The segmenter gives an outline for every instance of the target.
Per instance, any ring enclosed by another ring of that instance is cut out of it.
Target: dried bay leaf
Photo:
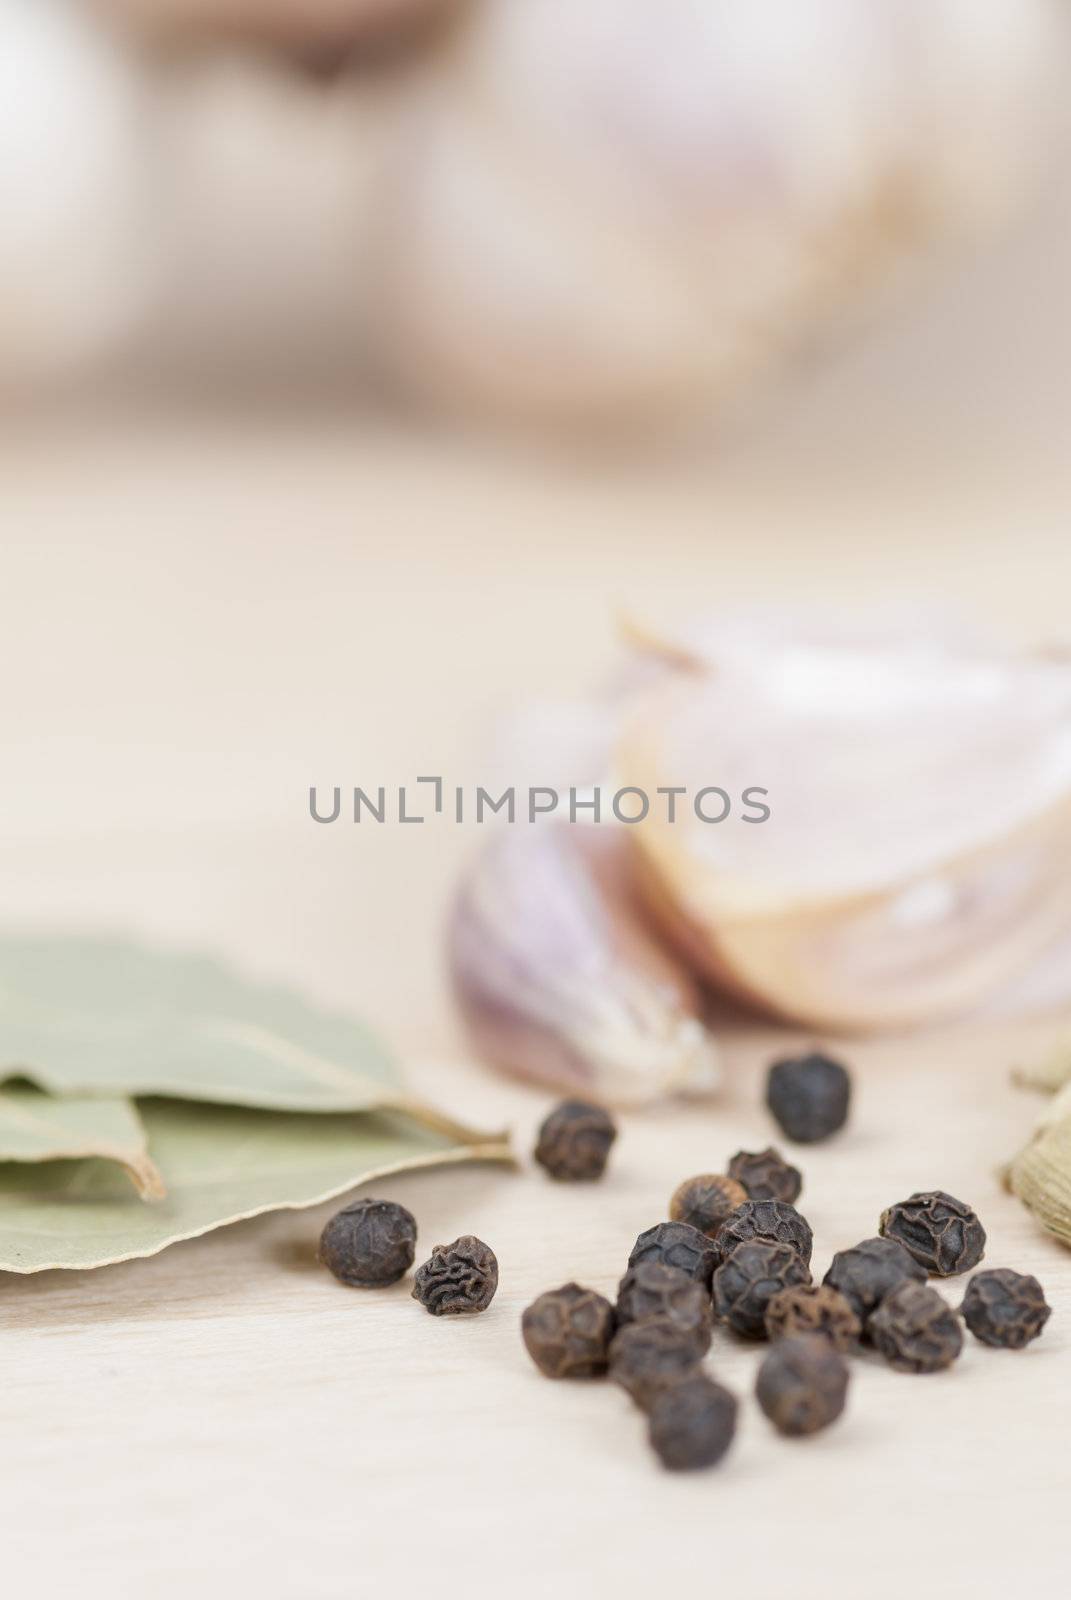
[[[218,961],[202,956],[153,949],[131,941],[64,937],[20,937],[0,935],[0,1078],[23,1074],[56,1094],[164,1095],[293,1111],[353,1111],[405,1104],[392,1058],[370,1030],[352,1018],[320,1009],[287,989],[250,982]],[[422,1108],[406,1105],[416,1116]]]
[[[55,1098],[28,1083],[16,1082],[0,1086],[0,1161],[37,1163],[64,1158],[98,1158],[121,1165],[143,1199],[160,1199],[166,1190],[161,1175],[148,1152],[145,1131],[134,1104],[129,1099],[79,1096]]]
[[[366,1181],[412,1168],[473,1160],[511,1162],[507,1136],[481,1133],[444,1120],[437,1129],[392,1112],[310,1117],[301,1114],[151,1098],[139,1104],[151,1151],[168,1179],[168,1196],[153,1206],[142,1205],[113,1163],[101,1160],[0,1165],[0,1270],[29,1273],[55,1268],[91,1268],[155,1254],[172,1244],[268,1211],[313,1206]]]

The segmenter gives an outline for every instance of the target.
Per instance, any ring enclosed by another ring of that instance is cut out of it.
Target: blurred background
[[[771,0],[759,5],[638,0],[0,0],[0,825],[0,877],[9,918],[120,927],[216,948],[371,1014],[405,1049],[453,1048],[437,930],[467,839],[458,828],[318,829],[307,821],[308,785],[404,783],[421,771],[481,783],[495,726],[514,700],[562,697],[598,681],[614,658],[621,609],[664,623],[727,599],[821,602],[849,613],[890,597],[960,610],[1012,643],[1067,643],[1071,201],[1066,14],[1059,0]]]

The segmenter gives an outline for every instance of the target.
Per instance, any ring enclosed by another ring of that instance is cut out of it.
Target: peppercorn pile
[[[522,1342],[539,1371],[553,1379],[610,1377],[646,1415],[650,1444],[671,1471],[713,1466],[728,1452],[736,1428],[739,1401],[703,1368],[717,1323],[740,1340],[769,1343],[754,1384],[758,1406],[785,1437],[812,1435],[833,1423],[845,1409],[850,1380],[849,1357],[865,1352],[903,1373],[935,1373],[953,1364],[963,1347],[962,1321],[983,1344],[1020,1350],[1042,1332],[1050,1312],[1038,1280],[1003,1268],[974,1274],[957,1313],[926,1280],[971,1271],[985,1254],[986,1233],[973,1208],[941,1190],[919,1191],[881,1213],[878,1235],[836,1252],[820,1284],[811,1277],[813,1230],[794,1204],[803,1190],[803,1175],[773,1148],[733,1154],[724,1173],[705,1172],[678,1183],[667,1203],[668,1217],[639,1233],[614,1301],[572,1281],[541,1294],[521,1315]],[[417,1230],[412,1213],[394,1203],[363,1197],[328,1221],[320,1241],[320,1260],[345,1286],[376,1289],[398,1282],[414,1262]],[[839,1130],[847,1119],[851,1084],[846,1068],[820,1054],[774,1063],[768,1078],[767,1103],[790,1138],[812,1143]],[[618,1129],[604,1109],[572,1100],[553,1109],[539,1130],[534,1159],[556,1182],[589,1184],[603,1178]],[[435,1317],[483,1312],[498,1287],[498,1261],[483,1240],[467,1235],[434,1250],[416,1274],[412,1295]]]

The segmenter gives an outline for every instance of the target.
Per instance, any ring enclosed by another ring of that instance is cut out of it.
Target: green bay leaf
[[[164,1095],[278,1109],[318,1112],[353,1111],[404,1103],[393,1059],[369,1028],[353,1018],[317,1007],[286,988],[252,982],[212,958],[151,948],[132,941],[112,939],[0,935],[0,1079],[22,1074],[57,1094]]]
[[[143,1199],[158,1199],[164,1195],[164,1182],[148,1151],[145,1130],[133,1101],[124,1098],[75,1096],[54,1098],[29,1083],[13,1082],[0,1086],[0,1162],[38,1163],[64,1158],[95,1158],[118,1163]]]
[[[512,1160],[506,1135],[482,1133],[444,1120],[436,1129],[395,1112],[309,1117],[303,1114],[149,1098],[139,1105],[152,1153],[168,1180],[167,1197],[149,1207],[138,1200],[112,1161],[92,1160],[0,1165],[0,1270],[27,1274],[53,1268],[91,1268],[154,1254],[172,1244],[268,1211],[313,1206],[368,1180],[416,1167],[473,1160],[508,1162]]]

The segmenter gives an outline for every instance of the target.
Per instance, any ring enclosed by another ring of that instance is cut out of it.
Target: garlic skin
[[[612,825],[549,823],[503,827],[481,849],[460,886],[448,926],[448,958],[457,999],[479,1054],[516,1076],[610,1104],[637,1106],[675,1091],[711,1092],[720,1080],[718,1048],[699,1020],[699,999],[694,981],[657,942],[638,914],[629,885],[622,831]]]
[[[379,266],[370,283],[370,325],[382,368],[406,389],[446,411],[562,424],[682,417],[718,403],[816,324],[872,295],[935,240],[998,214],[1019,185],[1039,142],[1057,26],[1053,0],[770,0],[756,7],[727,0],[499,0],[474,8],[468,31],[444,62],[437,87],[415,105],[407,139],[386,172],[375,224]]]
[[[151,200],[147,156],[151,143],[143,85],[136,64],[75,5],[64,0],[0,0],[0,331],[0,393],[9,386],[63,379],[114,352],[134,327],[150,295],[153,278],[151,242],[147,243]]]
[[[1030,965],[1071,923],[1071,666],[986,652],[961,639],[878,631],[869,643],[851,629],[824,639],[814,618],[801,618],[794,632],[781,617],[726,620],[720,660],[717,623],[699,629],[701,666],[647,696],[621,738],[615,780],[654,791],[659,784],[718,785],[735,794],[750,784],[768,788],[772,817],[759,827],[735,818],[710,826],[685,809],[672,826],[656,814],[629,830],[642,892],[652,913],[693,965],[721,988],[813,1028],[869,1031],[925,1023],[974,1007]]]

